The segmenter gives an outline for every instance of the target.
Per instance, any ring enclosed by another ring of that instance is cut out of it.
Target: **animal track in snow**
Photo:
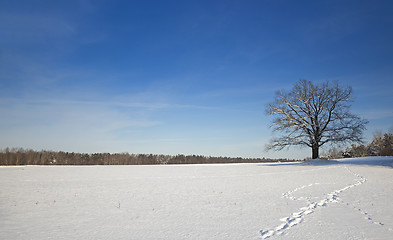
[[[357,178],[355,183],[346,186],[340,189],[334,191],[327,194],[326,197],[316,202],[311,202],[310,198],[304,197],[297,197],[290,196],[295,192],[315,185],[319,185],[321,183],[311,183],[294,189],[282,194],[282,197],[287,198],[293,200],[304,200],[308,205],[299,209],[298,211],[291,214],[291,216],[282,218],[280,219],[283,223],[276,227],[271,229],[265,230],[259,230],[263,240],[275,235],[280,235],[290,228],[299,224],[303,221],[304,216],[308,215],[314,212],[315,208],[326,206],[330,203],[335,202],[335,203],[339,202],[339,194],[349,189],[361,185],[368,180],[356,173],[352,172],[349,168],[345,166],[345,169]],[[382,223],[377,222],[373,222],[373,220],[367,216],[367,219],[373,223],[383,225]],[[366,215],[368,214],[359,209],[360,212]]]
[[[361,209],[352,205],[351,203],[347,202],[345,202],[341,201],[341,203],[347,206],[352,208],[356,211],[363,215],[364,215],[364,219],[370,222],[371,223],[382,226],[386,225],[383,223],[378,221],[374,221],[371,216],[371,215],[367,213],[369,212],[364,211]],[[389,229],[389,231],[393,231],[391,230]]]

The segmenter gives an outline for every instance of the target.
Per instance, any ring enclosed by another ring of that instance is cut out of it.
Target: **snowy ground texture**
[[[393,239],[393,157],[375,157],[359,159],[347,159],[329,162],[321,160],[306,163],[264,164],[187,165],[125,166],[36,166],[0,167],[0,239],[156,239],[349,239]]]

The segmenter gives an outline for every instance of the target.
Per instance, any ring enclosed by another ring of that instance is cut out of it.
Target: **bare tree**
[[[312,148],[312,159],[319,158],[319,148],[327,143],[350,142],[362,142],[362,132],[365,128],[367,121],[349,112],[352,91],[351,87],[341,87],[337,81],[333,83],[326,81],[319,86],[307,80],[299,80],[290,92],[281,91],[277,92],[275,101],[269,104],[266,109],[267,114],[275,116],[272,127],[276,131],[282,132],[283,136],[273,139],[267,147],[268,150],[272,149],[279,150],[292,145],[304,145]]]

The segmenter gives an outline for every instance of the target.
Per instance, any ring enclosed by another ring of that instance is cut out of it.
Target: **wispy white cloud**
[[[52,138],[56,136],[60,138],[71,136],[86,136],[116,139],[116,130],[124,128],[144,128],[162,124],[162,121],[150,117],[137,111],[124,111],[111,103],[75,100],[47,99],[3,99],[0,99],[0,106],[2,114],[0,121],[3,141],[14,138],[15,132],[26,133],[20,142],[23,143],[23,138],[28,136],[31,131],[35,132],[40,131],[40,136],[44,136]]]
[[[363,117],[367,119],[372,120],[388,118],[393,118],[393,109],[380,109],[366,110],[364,109],[358,112]]]

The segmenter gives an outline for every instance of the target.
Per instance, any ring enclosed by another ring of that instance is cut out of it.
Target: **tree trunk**
[[[319,147],[317,146],[313,146],[312,149],[312,159],[316,159],[319,158]]]

